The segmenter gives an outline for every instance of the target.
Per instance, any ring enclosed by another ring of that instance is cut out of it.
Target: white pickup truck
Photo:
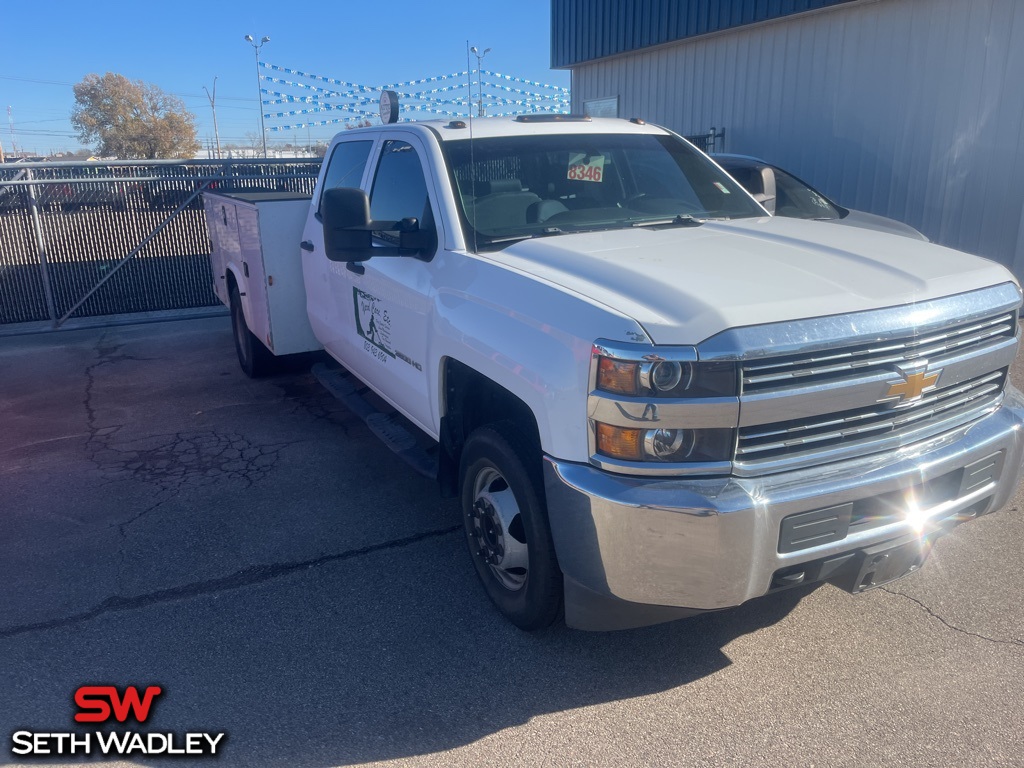
[[[506,119],[395,124],[341,132],[329,147],[312,200],[281,193],[206,196],[216,291],[232,311],[240,362],[251,376],[268,370],[277,355],[322,348],[344,368],[316,366],[317,376],[419,470],[437,477],[444,493],[458,494],[471,558],[491,600],[518,627],[536,630],[563,616],[570,627],[620,629],[733,606],[780,589],[826,580],[857,593],[918,569],[937,535],[1006,504],[1021,475],[1024,403],[1007,379],[1017,348],[1021,292],[1012,275],[996,263],[904,237],[771,216],[718,166],[671,131],[639,121],[525,115]],[[376,408],[359,392],[380,395]]]

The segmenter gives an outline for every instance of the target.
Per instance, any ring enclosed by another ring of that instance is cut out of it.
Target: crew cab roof
[[[623,134],[655,134],[666,135],[667,131],[655,125],[634,123],[627,119],[611,118],[599,118],[562,120],[538,119],[527,121],[518,120],[514,117],[473,118],[470,130],[470,119],[414,121],[347,130],[342,133],[349,136],[358,133],[375,133],[385,130],[429,130],[443,141],[468,140],[471,134],[474,139],[534,135]]]

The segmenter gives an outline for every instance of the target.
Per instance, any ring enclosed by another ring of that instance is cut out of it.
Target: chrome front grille
[[[826,350],[810,355],[800,355],[749,362],[743,365],[743,393],[751,393],[829,381],[848,376],[858,376],[877,371],[891,371],[893,365],[923,359],[939,361],[944,355],[968,353],[975,348],[983,348],[994,339],[1014,336],[1016,327],[1015,313],[1011,312],[963,326],[934,332],[918,336],[834,350]]]
[[[801,453],[823,451],[840,444],[850,449],[860,441],[874,441],[883,437],[913,434],[923,428],[939,424],[945,429],[978,417],[999,403],[1006,378],[1006,368],[980,376],[969,381],[931,391],[918,400],[899,406],[887,403],[837,414],[831,414],[740,428],[735,460],[744,463],[786,456],[794,458]]]
[[[1022,293],[1012,282],[946,297],[849,314],[742,327],[726,331],[697,346],[702,360],[736,360],[741,378],[738,426],[732,470],[736,476],[751,477],[801,469],[897,450],[953,431],[986,416],[1000,406],[1019,342],[1018,316]]]

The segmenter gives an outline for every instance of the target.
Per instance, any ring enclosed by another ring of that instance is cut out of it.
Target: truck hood
[[[570,234],[521,241],[487,257],[510,268],[523,271],[599,302],[638,321],[655,344],[696,344],[729,328],[855,312],[918,302],[1012,281],[1011,273],[994,262],[921,241],[865,229],[831,226],[822,222],[768,217],[731,222],[709,222],[700,226],[646,228]]]

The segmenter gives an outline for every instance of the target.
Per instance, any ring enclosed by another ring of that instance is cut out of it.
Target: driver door
[[[427,357],[427,339],[431,325],[434,294],[431,260],[433,253],[416,256],[381,256],[346,265],[335,264],[336,279],[344,280],[346,288],[337,295],[341,306],[347,305],[348,325],[347,352],[343,362],[358,376],[431,436],[437,436],[430,402],[428,378],[432,374]],[[376,221],[396,221],[414,217],[422,228],[435,228],[437,205],[427,181],[429,170],[424,160],[426,154],[419,137],[411,132],[395,131],[386,134],[378,144],[364,183],[370,198],[371,218]],[[394,247],[399,243],[393,233],[374,232],[374,247]]]

